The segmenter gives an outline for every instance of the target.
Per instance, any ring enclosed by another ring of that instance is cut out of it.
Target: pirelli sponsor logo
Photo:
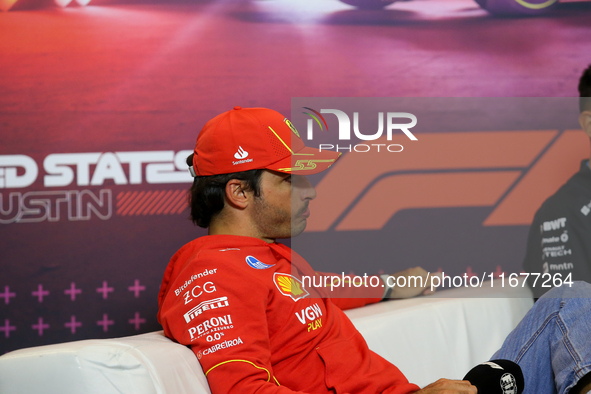
[[[224,341],[214,345],[202,351],[201,350],[197,353],[198,359],[200,359],[204,356],[214,353],[220,350],[225,349],[243,344],[243,342],[240,337],[233,339]]]
[[[201,302],[200,304],[193,308],[183,315],[186,322],[189,323],[197,316],[204,312],[204,311],[217,309],[229,306],[228,298],[226,296],[218,298]]]

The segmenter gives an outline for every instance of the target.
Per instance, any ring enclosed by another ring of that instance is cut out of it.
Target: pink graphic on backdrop
[[[43,318],[39,316],[38,320],[38,324],[34,324],[33,323],[32,328],[38,331],[38,335],[41,336],[43,336],[43,332],[44,330],[49,328],[50,326],[50,325],[43,322]]]
[[[506,274],[504,273],[506,272],[502,271],[502,267],[499,265],[497,265],[495,273],[495,277],[499,278],[502,274],[503,276]]]
[[[478,276],[472,271],[471,266],[467,266],[467,268],[465,274],[468,278],[470,278],[476,276]]]
[[[64,290],[65,295],[66,294],[69,294],[72,301],[73,301],[76,299],[76,295],[82,293],[82,290],[80,289],[76,289],[75,284],[75,282],[72,282],[69,290]]]
[[[33,291],[32,294],[33,296],[37,296],[40,303],[43,302],[44,295],[45,296],[46,296],[50,294],[50,292],[45,290],[43,290],[43,285],[41,284],[38,285],[38,289],[37,291]]]
[[[139,298],[140,292],[146,289],[146,287],[144,286],[140,286],[139,283],[140,281],[137,279],[135,279],[134,284],[134,286],[129,286],[128,289],[129,291],[133,291],[135,294],[135,298]]]
[[[175,214],[182,213],[186,208],[186,203],[185,190],[180,190],[137,192],[122,192],[117,195],[117,214],[122,216],[164,214]]]
[[[103,327],[103,331],[106,332],[108,332],[108,326],[114,324],[114,321],[108,319],[108,314],[103,314],[103,319],[99,321],[97,321],[97,325],[99,325]]]
[[[129,319],[129,323],[135,325],[135,330],[139,330],[141,324],[146,322],[147,321],[143,318],[140,318],[140,314],[139,312],[135,312],[135,316],[134,319]]]
[[[9,304],[10,300],[11,297],[15,297],[17,295],[13,292],[10,292],[9,287],[10,286],[5,286],[5,288],[4,293],[0,293],[0,298],[4,298],[5,302],[5,304]]]
[[[8,319],[5,319],[5,321],[4,326],[0,326],[0,331],[4,331],[5,335],[5,338],[9,338],[10,336],[10,331],[16,331],[16,326],[11,326]]]
[[[103,297],[103,299],[107,299],[108,297],[108,293],[114,291],[114,288],[112,287],[108,287],[108,285],[107,281],[103,281],[103,283],[102,287],[96,289],[96,290],[98,293],[102,293]]]
[[[71,333],[75,335],[76,331],[77,328],[82,326],[82,324],[81,322],[77,322],[75,316],[73,315],[72,314],[70,322],[65,323],[64,326],[71,329]]]

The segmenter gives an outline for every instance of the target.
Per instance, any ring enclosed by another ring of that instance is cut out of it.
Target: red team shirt
[[[159,295],[159,320],[167,337],[191,348],[196,355],[208,380],[212,393],[366,393],[384,393],[399,394],[415,392],[420,388],[410,383],[396,367],[370,350],[362,336],[339,307],[356,307],[381,300],[383,288],[374,288],[372,298],[358,299],[328,299],[326,291],[305,285],[301,280],[302,276],[314,276],[315,272],[303,258],[282,244],[266,242],[256,238],[226,235],[203,236],[185,245],[172,258],[165,272]]]

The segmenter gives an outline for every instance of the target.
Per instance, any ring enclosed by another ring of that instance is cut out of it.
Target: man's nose
[[[298,180],[298,187],[301,188],[300,194],[302,200],[311,200],[315,199],[317,195],[316,191],[314,187],[307,178],[307,177],[300,175]]]

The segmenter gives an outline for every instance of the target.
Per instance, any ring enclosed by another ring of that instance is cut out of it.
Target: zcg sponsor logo
[[[186,305],[202,295],[204,292],[209,294],[215,292],[216,288],[213,282],[210,281],[203,284],[203,286],[199,285],[194,286],[192,289],[184,293],[183,297],[184,299],[184,305]]]

